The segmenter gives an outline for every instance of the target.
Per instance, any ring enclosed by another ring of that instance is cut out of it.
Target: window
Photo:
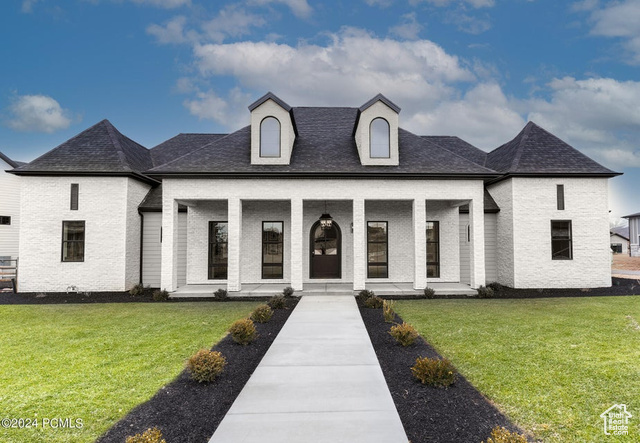
[[[209,221],[209,238],[208,261],[208,279],[227,279],[228,261],[228,223],[225,221]]]
[[[260,128],[260,157],[280,157],[280,129],[281,131],[280,123],[275,117],[267,117],[262,120]]]
[[[388,235],[387,222],[367,222],[367,245],[368,267],[368,278],[388,278]]]
[[[565,208],[564,189],[564,185],[557,185],[557,210],[564,210]]]
[[[611,248],[614,253],[622,253],[622,244],[618,243],[611,243]]]
[[[557,221],[551,220],[552,259],[556,260],[572,260],[572,230],[571,221]]]
[[[263,222],[262,227],[262,279],[279,279],[283,278],[283,258],[284,254],[283,243],[283,222]]]
[[[11,217],[9,216],[0,216],[0,225],[11,225]]]
[[[72,210],[78,210],[78,203],[79,185],[77,184],[71,184],[70,208]]]
[[[62,248],[62,262],[84,262],[85,229],[85,221],[63,221]]]
[[[389,124],[384,118],[375,118],[370,125],[370,156],[373,158],[390,158],[390,129]]]
[[[440,278],[439,255],[439,221],[426,221],[426,237],[427,259],[427,278]]]

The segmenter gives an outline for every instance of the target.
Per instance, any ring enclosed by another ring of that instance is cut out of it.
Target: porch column
[[[228,277],[227,288],[229,292],[241,291],[240,267],[242,227],[242,200],[236,197],[228,199]]]
[[[161,261],[161,288],[171,292],[177,290],[178,260],[178,204],[174,199],[168,198],[163,198],[162,231],[161,235],[162,239],[161,250],[162,254]]]
[[[294,290],[299,291],[303,290],[303,269],[304,245],[303,222],[303,201],[300,197],[290,200],[291,208],[291,272],[290,276],[291,280],[291,285]]]
[[[414,242],[414,279],[413,288],[417,290],[422,290],[427,286],[426,257],[426,200],[423,198],[413,200],[413,220]]]
[[[485,268],[484,211],[483,194],[480,194],[480,198],[471,200],[469,204],[470,245],[470,287],[476,289],[482,285],[486,285],[485,278]]]
[[[353,290],[360,290],[365,289],[366,267],[367,262],[366,251],[366,242],[365,203],[364,199],[354,199],[353,202],[353,261]]]

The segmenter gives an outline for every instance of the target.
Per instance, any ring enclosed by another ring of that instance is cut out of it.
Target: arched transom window
[[[388,122],[382,118],[375,118],[370,125],[370,154],[371,158],[390,158],[390,127]]]
[[[262,120],[260,128],[260,157],[280,157],[280,141],[281,133],[280,135],[281,127],[280,123],[275,117],[267,117]]]

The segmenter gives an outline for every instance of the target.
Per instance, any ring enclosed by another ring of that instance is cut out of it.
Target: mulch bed
[[[420,337],[414,344],[405,348],[398,344],[388,333],[391,324],[385,323],[381,309],[371,309],[360,307],[360,311],[406,433],[411,442],[474,442],[479,443],[486,440],[495,426],[502,426],[512,431],[522,432],[513,424],[487,399],[464,378],[460,375],[454,384],[447,388],[437,388],[423,385],[413,377],[410,369],[418,357],[441,358],[437,352]],[[402,319],[396,315],[396,322],[402,323]]]
[[[246,346],[242,346],[233,342],[230,336],[223,338],[213,349],[222,353],[228,360],[223,373],[211,384],[202,384],[191,380],[187,371],[183,371],[175,380],[163,387],[148,401],[136,407],[96,441],[100,443],[114,442],[123,443],[127,437],[144,431],[155,426],[161,430],[164,437],[168,442],[207,442],[210,438],[265,354],[297,303],[299,299],[287,299],[287,309],[277,309],[268,323],[255,323],[259,336],[254,342]]]

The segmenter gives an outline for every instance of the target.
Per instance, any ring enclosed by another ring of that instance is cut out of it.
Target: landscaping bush
[[[375,296],[368,298],[364,303],[365,308],[379,309],[383,307],[383,302],[384,302],[382,298]]]
[[[493,290],[495,295],[496,295],[500,292],[506,287],[497,282],[492,282],[488,284],[487,283],[487,287]]]
[[[251,319],[241,319],[233,323],[229,330],[230,333],[234,342],[242,345],[246,345],[252,342],[256,337],[256,329],[254,324]]]
[[[359,293],[357,297],[358,301],[359,301],[364,304],[368,299],[375,296],[375,292],[368,290],[364,289],[359,292]]]
[[[412,325],[405,322],[401,323],[403,324],[398,324],[391,327],[389,333],[398,343],[405,347],[413,344],[419,335]]]
[[[483,298],[481,299],[489,298],[493,298],[495,294],[493,289],[488,287],[482,286],[480,286],[477,290],[478,294],[478,298]]]
[[[457,371],[448,359],[431,359],[427,357],[422,358],[417,358],[416,363],[411,369],[414,377],[421,381],[422,384],[438,387],[445,387],[449,386],[455,382],[457,375]]]
[[[511,432],[503,427],[497,426],[492,429],[491,436],[487,439],[486,443],[527,443],[526,437],[520,434],[515,432]]]
[[[224,289],[220,288],[214,292],[214,298],[219,301],[225,301],[228,297],[228,293],[226,289]]]
[[[295,291],[294,290],[292,287],[285,287],[283,290],[283,296],[287,298],[292,297]]]
[[[273,314],[272,310],[267,304],[258,306],[251,314],[250,318],[253,322],[264,323],[268,322],[271,318]]]
[[[227,362],[225,357],[220,352],[201,349],[197,353],[190,357],[187,363],[187,368],[191,374],[191,378],[201,383],[205,383],[212,382],[217,376],[221,374]]]
[[[395,310],[394,312],[395,301],[389,300],[384,300],[383,303],[383,313],[384,321],[388,323],[392,323],[395,319]]]
[[[434,299],[435,297],[435,290],[432,288],[428,287],[424,289],[423,293],[425,298],[430,299]]]
[[[129,294],[132,296],[139,296],[144,294],[146,288],[140,283],[137,284],[129,290]]]
[[[165,290],[158,290],[160,289],[153,291],[153,300],[156,301],[167,301],[169,298],[169,293]]]
[[[267,304],[273,309],[284,309],[286,304],[285,296],[281,295],[277,294],[278,295],[275,295],[269,300]]]
[[[126,437],[126,443],[166,443],[166,440],[162,436],[161,431],[156,427],[147,429],[144,433],[132,436]]]

